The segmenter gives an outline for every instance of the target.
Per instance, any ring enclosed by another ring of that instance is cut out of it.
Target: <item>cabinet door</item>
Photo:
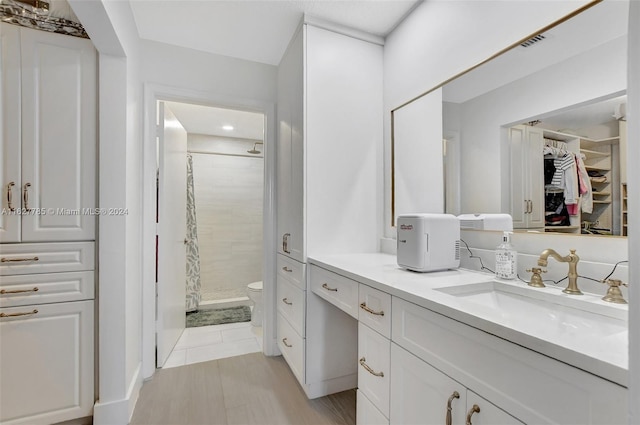
[[[467,416],[470,420],[466,424],[479,425],[494,425],[498,424],[503,425],[520,425],[523,423],[473,392],[467,389]],[[478,406],[478,411],[474,410],[474,406]],[[462,421],[458,421],[458,423],[465,423]]]
[[[531,127],[527,127],[527,140],[525,157],[527,162],[528,194],[528,198],[530,201],[530,207],[528,217],[528,228],[543,228],[545,223],[545,214],[544,196],[545,192],[544,185],[544,168],[543,151],[544,143],[542,130]]]
[[[304,261],[304,241],[303,237],[304,215],[304,205],[303,190],[304,186],[303,129],[303,55],[302,34],[301,30],[294,38],[283,58],[278,70],[278,116],[277,179],[278,252],[302,262]]]
[[[1,203],[2,211],[0,215],[0,243],[13,242],[20,242],[20,215],[11,213],[10,209],[21,208],[20,186],[21,188],[20,152],[20,49],[19,26],[0,23],[0,58],[1,62],[0,85],[0,129],[1,133],[0,162]]]
[[[510,208],[514,228],[544,228],[544,188],[543,135],[541,130],[519,125],[509,129],[510,153],[510,178],[511,182],[510,201]]]
[[[390,424],[441,424],[446,423],[448,402],[451,398],[451,419],[453,424],[464,424],[466,412],[466,388],[423,361],[393,343],[391,343],[391,379]]]
[[[93,365],[94,356],[93,346],[94,313],[92,300],[0,309],[6,315],[17,315],[0,318],[0,395],[0,422],[6,425],[25,424],[49,424],[91,415],[94,402]]]
[[[384,416],[389,417],[390,365],[390,342],[389,340],[360,322],[358,328],[358,356],[359,360],[358,379],[358,388],[376,407]]]
[[[33,208],[35,213],[22,216],[22,241],[78,241],[95,239],[95,217],[85,211],[95,207],[96,135],[96,52],[90,40],[21,28],[22,102],[21,115],[22,141],[22,176],[23,208]]]
[[[388,419],[374,406],[360,390],[357,391],[356,416],[356,425],[388,425],[389,423]]]

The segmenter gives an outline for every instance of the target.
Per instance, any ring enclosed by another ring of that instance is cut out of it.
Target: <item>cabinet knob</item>
[[[473,414],[475,413],[479,413],[480,411],[480,407],[476,404],[475,403],[469,411],[468,411],[466,419],[466,425],[472,425],[471,419]]]
[[[460,394],[456,391],[454,391],[447,401],[446,423],[446,425],[452,425],[452,403],[454,399],[458,399],[460,398]]]
[[[286,298],[281,299],[283,300],[281,301],[287,305],[292,305],[293,303],[287,300],[289,299],[285,297]]]
[[[287,338],[283,338],[282,341],[285,346],[289,348],[293,347],[293,345],[289,344],[288,345]]]

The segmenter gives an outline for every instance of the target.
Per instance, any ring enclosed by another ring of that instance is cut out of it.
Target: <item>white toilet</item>
[[[249,299],[255,304],[252,310],[251,319],[251,325],[255,327],[262,327],[263,305],[263,298],[262,296],[263,282],[261,281],[250,283],[247,287],[247,292]]]

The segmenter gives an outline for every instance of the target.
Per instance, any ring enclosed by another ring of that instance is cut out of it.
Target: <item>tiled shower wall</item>
[[[246,288],[249,283],[262,280],[262,253],[263,179],[264,161],[262,157],[245,157],[192,153],[196,210],[201,267],[202,301],[220,300],[246,296]],[[200,135],[189,135],[189,150],[203,150],[203,146],[215,146],[216,152],[235,152],[245,154],[253,145],[254,141],[227,140]]]

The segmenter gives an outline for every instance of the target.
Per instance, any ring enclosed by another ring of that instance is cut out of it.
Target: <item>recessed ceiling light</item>
[[[235,128],[231,125],[225,125],[221,128],[224,130],[229,131],[231,131]]]

